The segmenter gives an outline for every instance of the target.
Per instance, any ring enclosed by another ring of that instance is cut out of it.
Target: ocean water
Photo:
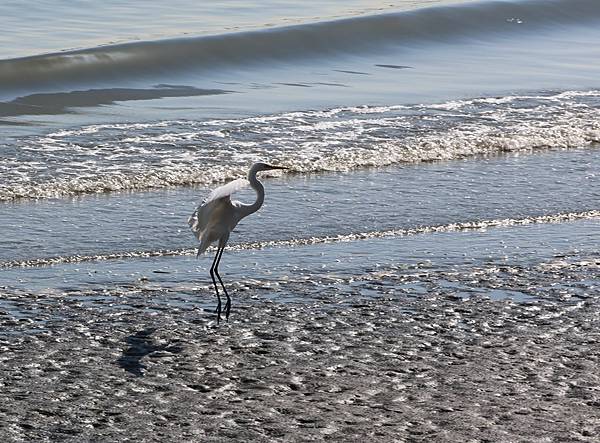
[[[379,272],[414,273],[461,268],[534,265],[570,256],[596,257],[600,216],[600,4],[595,0],[363,1],[332,2],[243,1],[199,2],[72,2],[49,0],[27,5],[17,1],[0,4],[3,35],[0,51],[0,289],[8,300],[12,295],[82,297],[90,292],[112,294],[144,288],[174,291],[205,307],[213,304],[208,273],[213,254],[195,259],[195,241],[186,219],[211,188],[244,175],[254,161],[266,161],[290,167],[287,173],[265,174],[266,202],[262,210],[240,223],[223,258],[222,273],[235,294],[251,287],[285,287],[273,297],[301,299],[303,285],[372,278]],[[238,198],[252,202],[253,192],[243,191]]]

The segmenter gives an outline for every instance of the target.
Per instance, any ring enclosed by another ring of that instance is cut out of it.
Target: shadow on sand
[[[118,365],[125,370],[138,377],[142,376],[145,369],[145,366],[140,362],[144,357],[154,352],[164,350],[168,345],[157,345],[153,343],[152,335],[156,330],[156,328],[147,328],[125,338],[125,342],[130,346],[124,351],[122,356],[117,361]]]

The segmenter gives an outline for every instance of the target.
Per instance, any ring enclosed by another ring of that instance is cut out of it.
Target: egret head
[[[252,166],[251,171],[253,171],[257,172],[271,170],[281,170],[288,169],[290,168],[280,166],[276,166],[267,164],[262,162],[257,162],[259,163],[256,163]]]

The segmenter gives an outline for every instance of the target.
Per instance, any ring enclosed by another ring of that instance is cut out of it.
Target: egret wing
[[[189,218],[188,223],[193,232],[200,241],[204,243],[205,238],[204,233],[214,213],[219,211],[222,205],[230,201],[230,195],[235,192],[249,185],[248,179],[240,178],[217,188],[211,192],[207,198],[200,204]]]
[[[217,188],[211,192],[207,198],[203,201],[202,205],[210,203],[210,202],[224,197],[229,196],[237,191],[246,187],[249,185],[249,181],[244,178],[239,178]]]

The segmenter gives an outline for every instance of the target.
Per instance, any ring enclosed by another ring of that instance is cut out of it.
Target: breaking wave
[[[407,45],[444,42],[481,35],[537,30],[544,27],[555,28],[561,25],[579,24],[600,18],[600,3],[595,0],[530,0],[521,2],[505,1],[492,1],[446,6],[439,6],[410,11],[365,16],[246,32],[209,36],[129,43],[4,60],[0,60],[0,82],[3,94],[13,91],[25,92],[47,87],[58,88],[66,86],[85,85],[100,81],[106,84],[139,77],[170,75],[175,71],[217,69],[225,67],[261,64],[348,53],[357,53],[379,49],[387,45]]]
[[[367,167],[380,167],[393,164],[440,161],[515,152],[531,152],[537,150],[583,148],[600,142],[600,90],[566,92],[543,95],[525,95],[454,101],[431,105],[346,107],[320,111],[295,112],[245,118],[195,121],[191,120],[95,125],[57,131],[46,135],[21,138],[16,146],[0,146],[7,154],[0,168],[0,202],[24,198],[50,198],[102,192],[146,190],[186,185],[208,186],[244,176],[253,161],[272,161],[289,167],[292,172],[344,171]]]

